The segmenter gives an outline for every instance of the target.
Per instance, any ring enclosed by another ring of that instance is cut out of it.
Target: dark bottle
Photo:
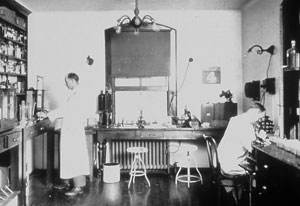
[[[299,69],[300,59],[298,58],[300,58],[298,49],[296,47],[296,42],[297,41],[293,40],[291,42],[291,48],[289,48],[286,52],[286,57],[287,65],[288,69],[293,69],[291,70],[298,69]]]
[[[100,94],[98,96],[98,111],[104,111],[105,109],[105,93],[104,95],[103,90],[101,90]]]
[[[105,109],[109,112],[113,111],[112,110],[112,98],[110,93],[106,90],[105,93]]]

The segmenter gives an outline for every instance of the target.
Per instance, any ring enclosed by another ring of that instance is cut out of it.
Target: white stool
[[[182,150],[186,153],[186,156],[182,157],[185,159],[183,161],[179,161],[178,163],[179,169],[177,173],[176,172],[175,183],[177,186],[177,181],[183,182],[188,184],[188,187],[190,187],[190,183],[200,182],[203,183],[203,181],[202,176],[197,167],[197,162],[196,158],[192,155],[190,154],[195,151],[196,151],[198,147],[194,145],[188,145],[181,149]],[[194,163],[196,171],[197,171],[198,175],[191,175],[190,170],[192,163]],[[179,175],[183,167],[187,169],[187,174],[185,174]]]
[[[134,185],[135,181],[135,177],[140,176],[145,176],[145,178],[150,188],[150,183],[147,177],[146,170],[146,168],[144,162],[141,157],[141,154],[144,153],[148,152],[148,149],[144,147],[131,147],[127,149],[127,152],[135,154],[134,155],[134,159],[131,166],[130,174],[130,178],[128,186],[129,189],[132,180]],[[138,169],[138,165],[140,165],[142,166],[142,170],[136,170]]]

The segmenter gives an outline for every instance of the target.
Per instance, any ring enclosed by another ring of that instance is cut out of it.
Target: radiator
[[[167,141],[151,140],[112,140],[110,146],[111,154],[111,158],[112,162],[119,163],[122,170],[127,170],[131,169],[131,163],[132,165],[134,155],[125,151],[130,147],[136,146],[140,146],[148,148],[148,152],[141,155],[144,162],[147,170],[159,170],[168,168],[167,153]],[[138,167],[141,169],[141,166]]]

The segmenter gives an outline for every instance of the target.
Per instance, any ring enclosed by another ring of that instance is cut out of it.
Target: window
[[[144,120],[148,123],[159,122],[167,115],[167,106],[168,77],[148,77],[146,78],[115,78],[115,86],[113,90],[115,99],[115,123],[119,123],[123,122],[128,124],[132,124],[137,122],[138,118],[142,115]]]

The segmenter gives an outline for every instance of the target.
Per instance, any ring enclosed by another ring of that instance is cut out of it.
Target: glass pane
[[[117,91],[115,94],[115,109],[116,113],[115,122],[120,123],[124,120],[124,123],[135,123],[137,122],[141,112],[142,111],[143,118],[147,123],[158,122],[163,118],[167,117],[167,95],[166,91]]]
[[[142,78],[142,86],[167,86],[167,78],[165,77],[152,77],[148,78]]]
[[[115,86],[140,86],[140,79],[138,78],[116,78],[115,81]]]

